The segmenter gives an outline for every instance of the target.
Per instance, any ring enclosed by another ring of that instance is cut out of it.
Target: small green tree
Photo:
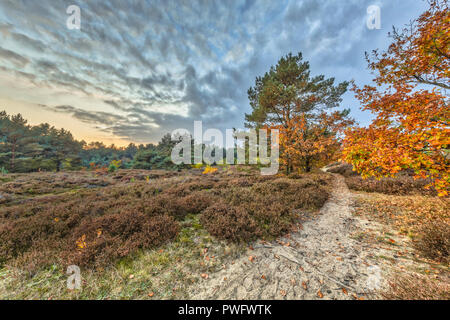
[[[1,142],[0,159],[10,162],[6,165],[10,168],[10,171],[14,172],[16,165],[16,159],[23,155],[23,146],[27,144],[27,139],[29,136],[29,127],[27,124],[27,120],[24,119],[21,114],[9,116],[4,111],[0,113],[0,132],[1,136],[0,140]]]

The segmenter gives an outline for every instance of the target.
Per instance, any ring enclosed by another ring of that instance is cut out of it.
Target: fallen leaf
[[[302,286],[304,290],[308,290],[306,289],[308,288],[306,282],[302,282]]]
[[[153,297],[154,295],[154,293],[152,292],[148,294],[149,297]]]
[[[317,293],[317,295],[319,298],[323,298],[323,293],[319,290]]]
[[[255,256],[250,256],[249,259],[250,262],[254,262],[255,258]]]
[[[133,279],[134,277],[134,275],[132,273],[129,277],[129,279]]]
[[[281,290],[280,293],[282,296],[286,296],[287,292],[285,290]]]
[[[204,279],[208,279],[209,275],[208,277],[208,274],[203,273],[202,275],[201,273],[201,277]]]
[[[266,280],[266,276],[264,274],[263,276],[262,274],[261,279]]]
[[[342,288],[342,292],[347,295],[348,295],[348,293],[346,289],[344,288]]]

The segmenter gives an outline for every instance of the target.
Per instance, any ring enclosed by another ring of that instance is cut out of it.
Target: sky
[[[89,142],[96,141],[122,146],[131,143],[155,143],[165,134],[181,127],[192,131],[193,121],[203,121],[203,128],[217,128],[224,131],[228,128],[244,128],[244,114],[250,112],[247,90],[253,85],[257,76],[261,76],[285,54],[302,52],[304,59],[310,62],[312,75],[322,74],[336,79],[336,83],[353,80],[359,85],[369,84],[373,77],[367,67],[363,53],[378,49],[385,50],[391,42],[387,35],[393,26],[401,27],[425,11],[427,4],[421,0],[292,0],[270,1],[248,0],[195,1],[55,0],[0,0],[0,109],[12,114],[21,113],[32,125],[46,122],[56,127],[70,130],[76,138]],[[344,95],[341,108],[350,108],[352,117],[362,125],[370,123],[372,115],[359,109],[359,104],[351,91]],[[381,28],[370,30],[367,26],[367,8],[372,5],[380,6]],[[69,29],[67,8],[73,4],[80,8],[80,29]]]

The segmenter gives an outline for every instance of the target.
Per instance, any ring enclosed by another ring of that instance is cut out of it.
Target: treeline
[[[154,169],[178,169],[179,167],[173,164],[170,159],[171,151],[176,142],[171,140],[170,134],[165,135],[157,145],[152,144],[138,145],[131,143],[126,147],[107,146],[101,142],[94,142],[88,143],[76,140],[70,132],[64,129],[58,129],[46,123],[33,126],[28,124],[21,114],[9,115],[3,110],[0,114],[0,172],[23,172],[74,170],[79,170],[83,168],[115,168],[119,166],[123,168]]]

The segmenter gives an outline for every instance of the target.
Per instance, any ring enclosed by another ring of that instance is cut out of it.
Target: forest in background
[[[151,169],[178,169],[179,166],[172,164],[170,157],[171,151],[176,142],[171,139],[170,134],[166,134],[158,144],[142,144],[138,145],[131,143],[126,147],[118,147],[114,145],[107,146],[101,142],[94,142],[88,143],[76,140],[70,132],[64,129],[58,129],[46,123],[33,126],[28,124],[21,114],[9,115],[3,110],[0,114],[0,169],[2,173],[13,172],[25,173],[43,171],[78,170],[85,168],[107,168],[111,171],[120,168]]]

